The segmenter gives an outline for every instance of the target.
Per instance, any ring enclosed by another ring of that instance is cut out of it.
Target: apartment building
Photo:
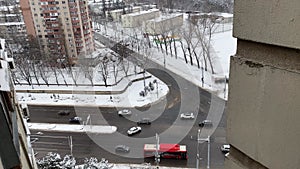
[[[169,14],[167,15],[161,16],[157,18],[149,20],[145,22],[145,28],[147,33],[154,34],[161,34],[165,32],[169,31],[175,28],[179,27],[183,25],[183,14]]]
[[[36,165],[33,151],[30,144],[30,137],[28,134],[28,127],[26,127],[26,122],[23,120],[22,111],[18,103],[17,102],[14,90],[13,83],[12,83],[9,69],[14,68],[13,59],[7,56],[5,41],[4,39],[0,39],[0,125],[1,123],[0,132],[1,143],[0,146],[0,168],[7,169],[37,169],[37,165]]]
[[[149,9],[151,10],[137,12],[123,15],[121,17],[122,22],[122,26],[127,28],[131,28],[139,26],[142,26],[144,22],[148,20],[153,19],[160,16],[160,12],[159,9]]]
[[[76,59],[79,57],[85,57],[90,54],[94,51],[94,44],[92,36],[93,36],[91,20],[89,13],[88,5],[87,0],[22,0],[20,4],[26,26],[27,32],[29,35],[38,39],[40,43],[41,48],[45,50],[48,54],[57,59],[68,57],[72,64],[76,63]]]
[[[114,21],[121,21],[121,15],[123,15],[125,11],[125,14],[139,12],[142,10],[142,7],[137,6],[135,7],[128,7],[124,9],[119,9],[108,11],[106,11],[106,16],[110,15]]]
[[[19,8],[19,5],[15,4],[16,5],[2,6],[0,8],[0,38],[7,40],[5,41],[11,45],[16,46],[17,42],[24,42],[24,41],[26,38],[26,29],[25,24],[22,18],[22,15]],[[3,1],[1,1],[3,5]]]
[[[234,12],[234,23],[233,36],[237,38],[237,50],[235,55],[231,57],[230,64],[229,96],[227,114],[227,139],[231,146],[229,154],[226,155],[225,166],[226,169],[293,169],[299,168],[300,164],[300,125],[299,121],[300,117],[300,38],[299,34],[300,20],[299,12],[300,1],[287,1],[283,0],[271,1],[247,1],[240,0],[235,1]]]

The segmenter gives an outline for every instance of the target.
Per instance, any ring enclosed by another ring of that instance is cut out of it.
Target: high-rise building
[[[29,37],[34,37],[39,41],[40,47],[46,51],[50,55],[56,59],[60,59],[67,56],[73,64],[79,56],[84,57],[90,54],[94,51],[94,44],[93,39],[91,19],[89,15],[89,12],[87,0],[21,0],[20,4],[23,15],[26,28]]]

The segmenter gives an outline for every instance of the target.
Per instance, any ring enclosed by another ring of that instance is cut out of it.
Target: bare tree
[[[115,62],[111,65],[113,66],[113,70],[114,80],[116,84],[117,82],[117,81],[119,70],[119,63],[121,62]]]
[[[28,65],[30,62],[27,58],[23,57],[25,58],[20,58],[16,60],[15,59],[17,66],[18,64],[17,69],[17,70],[21,78],[25,80],[28,84],[29,85],[31,86],[32,84],[32,80],[30,68]]]
[[[123,58],[121,58],[120,61],[121,66],[123,71],[124,72],[126,77],[128,76],[129,66],[129,61]]]
[[[209,64],[213,75],[215,72],[214,73],[214,68],[213,66],[210,52],[211,48],[211,41],[212,35],[216,28],[215,26],[217,17],[215,16],[210,16],[206,15],[199,19],[199,20],[197,23],[197,28],[195,31],[196,34],[201,43],[202,50],[202,54],[205,62],[205,69],[207,72],[207,65],[206,58],[209,62]],[[207,37],[208,34],[208,39]]]
[[[107,82],[109,74],[108,68],[109,66],[109,57],[108,59],[107,55],[105,55],[100,62],[99,65],[101,72],[102,79],[105,85],[106,88],[108,85],[108,80]]]
[[[90,59],[86,58],[82,58],[84,59],[80,59],[79,61],[80,71],[81,69],[84,74],[86,79],[87,78],[90,82],[93,87],[94,85],[94,61]]]
[[[194,30],[195,30],[193,25],[189,23],[188,27],[186,28],[188,29],[183,29],[181,32],[182,37],[185,41],[187,46],[186,49],[187,49],[190,60],[190,64],[193,65],[192,44],[193,42],[192,41],[194,34]],[[182,46],[182,43],[181,44]],[[183,47],[182,48],[183,50]]]

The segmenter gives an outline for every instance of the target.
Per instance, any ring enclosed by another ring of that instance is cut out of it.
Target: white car
[[[230,145],[229,144],[225,144],[221,146],[221,151],[225,153],[228,153],[230,150]]]
[[[130,115],[133,113],[131,111],[127,109],[123,109],[123,110],[118,111],[118,115],[121,116],[126,115]]]
[[[141,132],[141,127],[137,126],[135,127],[131,127],[127,132],[128,135],[131,136],[140,132]]]
[[[183,119],[194,119],[195,118],[193,113],[181,113],[180,118]]]

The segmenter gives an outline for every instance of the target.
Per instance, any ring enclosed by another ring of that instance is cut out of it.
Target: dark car
[[[115,147],[115,151],[118,152],[125,153],[129,153],[130,152],[130,148],[128,146],[124,145],[118,145]]]
[[[137,120],[137,125],[141,125],[145,124],[146,125],[150,125],[151,123],[150,119],[147,118],[144,118],[140,119],[138,122]]]
[[[204,120],[201,122],[199,122],[199,127],[212,127],[213,125],[212,121],[210,120]]]
[[[70,114],[70,111],[66,110],[62,110],[58,112],[58,115],[65,116],[66,116]]]
[[[70,118],[69,121],[71,123],[80,124],[80,123],[82,120],[82,118],[80,117],[75,116],[75,117]]]

